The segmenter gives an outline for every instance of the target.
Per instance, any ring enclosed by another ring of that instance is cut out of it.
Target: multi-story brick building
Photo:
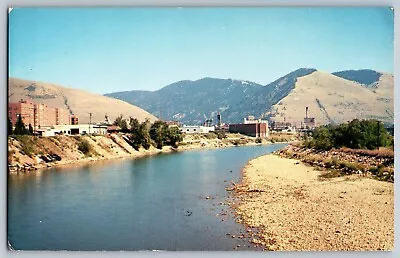
[[[33,126],[34,126],[35,120],[35,104],[32,102],[25,101],[21,100],[20,102],[16,103],[9,103],[8,108],[8,113],[11,120],[14,125],[17,121],[20,114],[21,116],[22,120],[26,126],[27,125],[31,124]]]
[[[45,104],[37,103],[39,104],[35,104],[35,119],[34,130],[35,130],[45,125],[45,118],[46,106]]]
[[[70,114],[68,110],[60,108],[56,108],[56,124],[59,125],[66,125],[71,124],[70,118]]]
[[[254,119],[254,117],[249,115],[248,119],[244,118],[244,123],[238,124],[230,124],[229,127],[229,131],[233,133],[239,133],[254,137],[259,137],[263,138],[269,136],[268,121],[259,119]]]
[[[35,103],[27,101],[22,100],[17,103],[9,103],[8,109],[9,116],[14,126],[20,114],[25,125],[31,124],[35,131],[36,130],[42,127],[58,125],[66,125],[71,124],[70,116],[68,110],[60,108],[55,108],[49,107],[45,104],[41,103]]]

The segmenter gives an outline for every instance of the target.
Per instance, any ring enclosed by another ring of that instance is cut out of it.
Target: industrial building
[[[207,133],[215,131],[215,127],[213,126],[194,126],[182,125],[184,126],[179,128],[182,133],[190,134],[203,133]]]
[[[315,118],[313,117],[308,117],[308,105],[305,110],[304,127],[309,128],[307,129],[311,129],[315,127]]]
[[[77,125],[58,125],[41,127],[41,128],[36,130],[36,133],[41,136],[53,136],[62,134],[67,135],[89,134],[103,134],[101,135],[107,134],[107,126],[105,125],[85,124],[79,124]]]
[[[232,133],[239,133],[254,137],[259,137],[264,138],[269,136],[268,122],[267,120],[255,119],[254,116],[248,116],[248,118],[244,118],[244,122],[239,124],[230,124],[229,127],[229,131]]]
[[[293,123],[289,122],[285,122],[273,121],[271,124],[270,129],[271,127],[271,131],[277,132],[288,133],[296,133],[296,127],[291,124]]]

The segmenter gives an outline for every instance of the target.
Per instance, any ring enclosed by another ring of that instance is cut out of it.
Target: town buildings
[[[179,129],[183,133],[189,134],[202,133],[207,133],[215,131],[215,127],[213,126],[191,126],[185,125]]]
[[[103,134],[101,135],[107,134],[107,126],[105,125],[87,124],[80,124],[76,125],[60,125],[46,126],[36,130],[36,133],[41,136],[53,136],[62,134],[66,135],[91,134]]]
[[[33,128],[35,132],[40,129],[57,125],[68,125],[72,124],[77,125],[78,123],[78,118],[75,116],[70,114],[68,110],[61,108],[56,108],[50,107],[45,104],[41,103],[35,103],[30,101],[22,100],[16,103],[8,103],[8,114],[14,126],[17,121],[19,116],[21,116],[23,123],[27,126],[30,124]]]
[[[14,125],[18,119],[19,114],[20,115],[25,125],[29,125],[30,123],[33,127],[35,124],[35,104],[31,102],[23,101],[21,100],[20,102],[16,103],[9,103],[8,106],[8,113],[9,117]]]
[[[254,116],[248,116],[248,118],[244,118],[244,122],[239,124],[230,124],[229,127],[229,131],[232,133],[239,133],[254,137],[259,137],[264,138],[269,136],[268,122],[267,120],[255,119]]]
[[[272,133],[272,131],[274,132],[291,133],[296,133],[296,127],[292,125],[292,123],[291,122],[287,122],[273,121],[270,127]]]

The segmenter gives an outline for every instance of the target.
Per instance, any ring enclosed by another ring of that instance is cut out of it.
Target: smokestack
[[[308,106],[306,106],[306,116],[304,117],[308,118]]]

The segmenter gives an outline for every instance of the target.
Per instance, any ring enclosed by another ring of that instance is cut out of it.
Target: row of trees
[[[316,128],[312,133],[312,140],[306,140],[305,143],[306,147],[311,147],[311,148],[328,150],[332,148],[336,148],[345,147],[357,149],[374,149],[383,146],[393,146],[394,140],[384,127],[383,123],[376,120],[361,120],[355,119],[350,122],[337,125],[327,125]]]
[[[18,118],[15,124],[15,127],[14,127],[10,118],[8,116],[8,122],[7,131],[8,135],[13,135],[11,134],[18,135],[33,135],[33,128],[31,124],[30,123],[27,129],[26,126],[23,121],[21,116],[18,116]]]
[[[141,147],[148,149],[152,145],[159,149],[166,145],[176,148],[178,147],[178,143],[184,139],[178,127],[169,127],[166,122],[160,121],[155,121],[152,125],[147,119],[141,123],[135,118],[130,118],[128,121],[121,116],[116,118],[113,124],[119,126],[121,129],[121,131],[127,133],[127,139],[131,146],[137,150]]]

